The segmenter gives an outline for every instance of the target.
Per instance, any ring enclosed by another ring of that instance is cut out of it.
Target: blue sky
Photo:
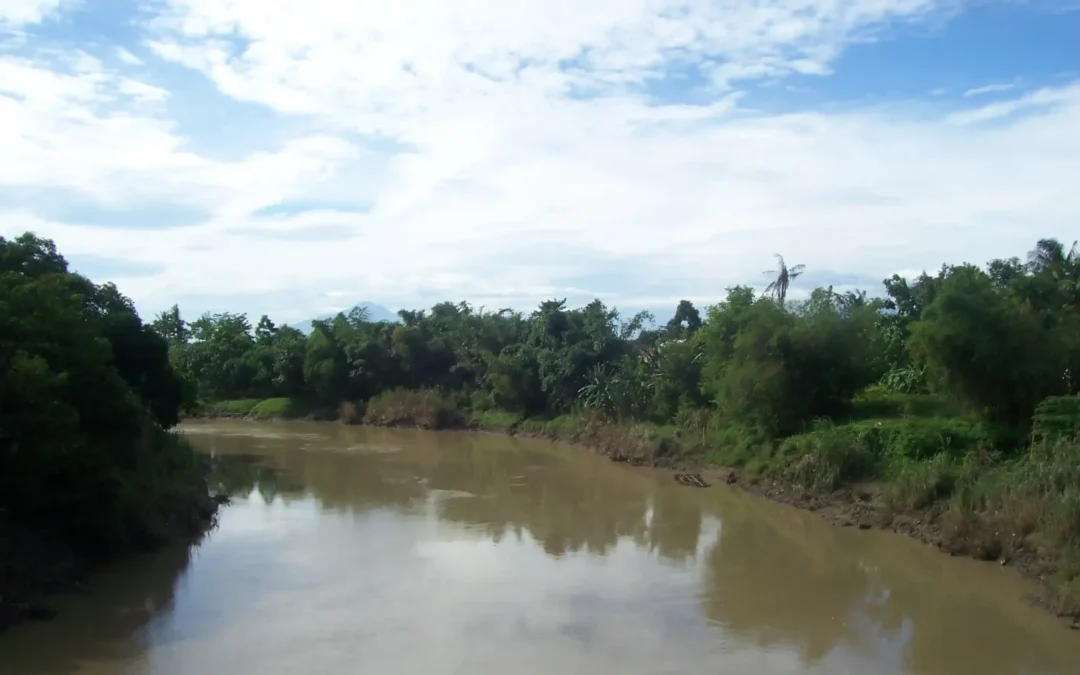
[[[407,0],[374,7],[333,0],[0,0],[0,236],[31,230],[54,239],[75,267],[98,281],[114,280],[147,315],[177,302],[189,316],[207,310],[247,311],[293,322],[369,299],[394,309],[464,299],[490,307],[528,308],[551,296],[669,313],[681,297],[709,305],[732,284],[764,285],[775,252],[808,268],[800,290],[823,284],[878,290],[881,278],[957,262],[1023,254],[1040,237],[1076,238],[1080,157],[1080,2],[1072,0],[606,0],[590,3],[544,0],[450,2]]]

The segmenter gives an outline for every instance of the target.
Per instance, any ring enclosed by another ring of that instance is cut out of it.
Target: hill
[[[369,301],[362,301],[353,306],[356,307],[362,307],[368,310],[370,320],[377,322],[381,321],[394,322],[399,322],[400,320],[396,313],[390,310],[385,307]],[[311,332],[313,321],[331,319],[337,315],[337,313],[321,315],[308,320],[292,325],[307,335]],[[347,314],[352,308],[341,310]]]

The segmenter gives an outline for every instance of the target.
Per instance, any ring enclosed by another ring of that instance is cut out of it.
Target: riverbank
[[[17,521],[0,512],[0,635],[13,626],[28,621],[52,619],[55,614],[52,603],[56,596],[80,592],[86,575],[121,558],[158,549],[171,542],[185,541],[194,544],[215,525],[218,508],[228,499],[211,491],[201,470],[193,472],[189,469],[178,470],[171,476],[158,476],[165,482],[158,484],[156,493],[139,495],[139,507],[131,505],[131,510],[118,515],[131,530],[124,542],[106,549],[82,546],[56,529]]]
[[[591,414],[566,415],[549,419],[533,419],[495,410],[464,412],[451,401],[429,391],[393,391],[360,405],[348,403],[341,405],[337,416],[342,423],[441,430],[461,429],[547,439],[576,445],[619,462],[701,474],[708,484],[725,483],[750,494],[814,512],[838,526],[885,530],[920,540],[950,555],[966,556],[1010,567],[1026,578],[1041,582],[1036,604],[1080,627],[1080,446],[1069,440],[1038,438],[1029,451],[1010,459],[987,451],[991,432],[967,420],[928,416],[862,420],[840,425],[822,424],[803,434],[772,443],[747,429],[709,427],[709,419],[688,420],[680,427],[636,422],[613,423]],[[267,420],[267,410],[286,411],[268,418],[287,419],[303,410],[307,419],[317,419],[301,405],[265,404],[255,401],[209,408],[205,416],[245,416]]]
[[[286,419],[307,419],[319,421],[338,421],[338,412],[331,409],[322,409],[301,398],[280,397],[267,399],[242,399],[200,403],[189,416],[208,419],[256,419],[263,420]]]

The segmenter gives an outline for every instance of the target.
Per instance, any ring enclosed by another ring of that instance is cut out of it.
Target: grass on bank
[[[324,410],[302,398],[281,397],[265,399],[243,399],[201,403],[196,414],[203,417],[238,417],[267,420],[272,419],[310,419],[329,420],[336,419],[337,415],[332,411]]]

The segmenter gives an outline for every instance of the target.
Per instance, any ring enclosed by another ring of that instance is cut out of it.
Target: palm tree
[[[1048,273],[1065,297],[1065,308],[1080,308],[1080,254],[1075,240],[1066,254],[1063,244],[1055,239],[1040,239],[1033,250],[1028,253],[1028,270],[1033,274]]]
[[[1055,239],[1040,239],[1033,250],[1028,253],[1028,268],[1034,273],[1049,270],[1059,274],[1062,267],[1080,262],[1080,254],[1077,250],[1077,242],[1074,241],[1068,253],[1066,254],[1062,243]]]
[[[770,294],[777,300],[782,308],[785,302],[786,296],[792,281],[803,273],[805,269],[805,265],[799,264],[788,268],[783,257],[779,254],[774,254],[779,262],[779,269],[765,272],[763,273],[776,278],[765,288],[765,293]]]

